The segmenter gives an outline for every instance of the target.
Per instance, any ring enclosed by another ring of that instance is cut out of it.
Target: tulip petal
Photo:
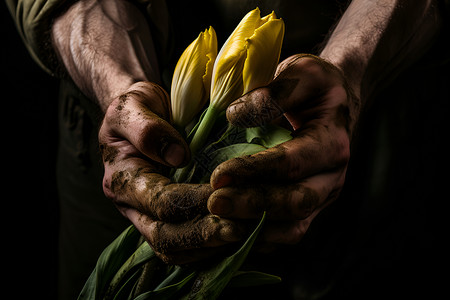
[[[215,59],[217,51],[217,38],[214,30],[212,27],[200,33],[198,37],[187,47],[181,56],[176,66],[173,76],[171,90],[171,98],[172,114],[174,123],[180,127],[186,126],[195,116],[205,104],[209,96],[212,68],[213,63]]]
[[[277,19],[276,15],[274,11],[273,10],[270,14],[262,18],[261,19],[262,23],[261,25],[267,22],[268,21],[275,19]]]
[[[217,53],[217,47],[218,49],[216,33],[213,28],[214,27],[210,27],[209,30],[205,30],[205,33],[204,38],[207,45],[208,52],[206,53],[207,61],[205,69],[205,72],[202,78],[206,94],[209,96],[210,92],[212,75],[213,68]]]
[[[230,103],[243,94],[243,81],[242,72],[246,58],[246,47],[241,52],[232,59],[229,59],[221,64],[221,67],[215,70],[215,80],[211,92],[211,104],[218,110],[222,111],[226,109]]]
[[[245,46],[245,40],[253,35],[255,29],[261,24],[260,11],[258,7],[245,15],[244,17],[226,41],[222,47],[217,57],[216,62],[220,60],[222,61],[226,61],[237,55],[240,55]]]
[[[249,90],[268,84],[272,78],[279,60],[284,33],[284,23],[281,19],[277,19],[274,12],[262,18],[260,16],[260,10],[257,8],[247,13],[222,47],[218,55],[213,68],[211,94],[211,104],[217,108],[225,109],[231,102]]]
[[[274,14],[272,13],[266,22],[261,27],[257,28],[252,36],[246,40],[247,44],[247,59],[244,66],[243,73],[243,93],[246,93],[252,89],[266,85],[272,80],[273,76],[279,60],[284,33],[284,22],[280,19],[274,19],[272,18]]]
[[[210,100],[212,105],[223,110],[227,107],[230,102],[241,95],[243,90],[242,71],[247,53],[245,40],[253,35],[255,30],[261,24],[260,11],[258,7],[245,15],[244,17],[226,41],[218,54],[214,64],[211,85],[211,95]]]

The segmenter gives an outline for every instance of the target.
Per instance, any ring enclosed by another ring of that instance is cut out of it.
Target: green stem
[[[190,143],[190,148],[192,157],[196,155],[200,149],[204,146],[215,122],[217,119],[220,111],[213,107],[214,106],[209,106],[196,131]]]
[[[203,148],[214,125],[221,111],[211,106],[209,106],[206,111],[198,126],[190,143],[190,149],[192,158]],[[177,170],[174,176],[176,182],[185,182],[193,166],[193,158],[188,165],[181,169]]]

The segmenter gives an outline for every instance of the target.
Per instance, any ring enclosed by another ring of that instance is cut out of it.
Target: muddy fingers
[[[269,123],[283,115],[291,126],[293,139],[261,152],[228,160],[219,165],[212,174],[210,182],[214,190],[208,201],[209,211],[222,217],[242,219],[254,219],[261,215],[263,211],[267,211],[268,225],[262,235],[265,241],[272,244],[283,243],[288,244],[298,242],[304,234],[313,218],[325,207],[337,198],[343,186],[348,163],[350,158],[350,143],[359,111],[358,101],[350,89],[342,72],[330,63],[313,55],[298,54],[288,58],[279,65],[274,80],[266,86],[251,91],[238,99],[230,105],[227,111],[227,118],[233,125],[243,127],[253,127]]]
[[[308,218],[316,209],[322,207],[329,199],[330,195],[333,195],[334,188],[341,185],[344,179],[344,174],[336,172],[328,172],[319,174],[308,178],[298,183],[288,184],[259,184],[236,186],[231,186],[218,189],[211,195],[208,201],[208,207],[210,211],[223,217],[242,219],[255,218],[261,217],[262,213],[266,211],[269,218],[273,220],[298,220]]]
[[[211,256],[225,249],[218,247],[239,241],[245,237],[247,230],[237,223],[213,215],[199,216],[189,221],[177,223],[169,223],[153,220],[147,215],[140,213],[136,210],[127,208],[126,213],[127,217],[134,223],[137,228],[146,238],[148,242],[161,258],[167,262],[180,264],[194,261]]]
[[[244,183],[259,183],[264,182],[277,183],[275,182],[283,183],[296,182],[309,176],[345,167],[348,162],[349,156],[349,142],[348,137],[345,131],[334,132],[329,129],[322,126],[312,126],[295,135],[294,139],[277,146],[255,154],[236,158],[226,161],[218,166],[214,171],[210,180],[211,186],[215,189],[230,185],[238,185]]]
[[[193,218],[200,214],[203,215],[207,213],[206,202],[213,189],[207,184],[179,184],[171,183],[170,179],[160,174],[161,170],[153,164],[143,159],[135,157],[129,157],[113,165],[106,163],[103,183],[105,194],[110,197],[119,208],[123,207],[127,208],[130,207],[134,208],[156,220],[160,220],[168,222],[177,222]]]
[[[133,208],[148,215],[155,220],[172,221],[176,222],[190,219],[198,215],[207,213],[206,202],[212,190],[208,185],[194,185],[172,184],[167,176],[168,167],[178,166],[189,160],[189,148],[180,134],[170,124],[170,108],[168,94],[159,86],[149,82],[138,82],[133,85],[122,95],[117,97],[107,109],[99,134],[100,150],[102,154],[105,169],[103,183],[103,189],[106,195],[112,199],[122,212],[128,208]]]

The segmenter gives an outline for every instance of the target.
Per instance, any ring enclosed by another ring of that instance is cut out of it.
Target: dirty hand
[[[221,250],[223,245],[240,240],[243,234],[232,221],[223,220],[209,214],[206,207],[207,200],[212,191],[209,184],[198,185],[190,184],[173,184],[163,174],[171,167],[183,165],[189,160],[189,149],[186,143],[176,130],[169,124],[170,116],[169,99],[167,93],[158,85],[148,82],[139,82],[132,85],[127,91],[117,98],[109,105],[99,132],[99,139],[105,170],[103,184],[104,193],[112,199],[122,214],[128,218],[144,236],[154,250],[164,261],[176,264],[186,263],[205,258]]]
[[[297,244],[305,233],[314,217],[325,207],[336,198],[343,186],[350,153],[350,140],[359,109],[358,100],[350,90],[340,70],[330,63],[311,55],[295,55],[282,62],[278,67],[274,81],[267,86],[253,90],[231,104],[227,111],[227,119],[236,126],[249,127],[257,126],[270,122],[284,114],[293,129],[293,139],[278,146],[253,155],[232,159],[221,164],[214,171],[211,177],[211,184],[214,190],[208,201],[208,208],[213,214],[232,219],[245,219],[260,218],[263,211],[267,211],[269,221],[261,238],[270,249],[276,244]]]

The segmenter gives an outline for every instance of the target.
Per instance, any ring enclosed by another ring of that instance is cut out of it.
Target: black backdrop
[[[369,259],[349,255],[350,260],[361,261],[351,264],[362,271],[351,271],[351,275],[371,273],[370,284],[361,284],[357,277],[351,278],[344,272],[338,283],[345,288],[358,289],[365,292],[368,299],[372,293],[381,294],[391,285],[399,285],[409,290],[408,294],[413,294],[418,290],[425,294],[437,292],[446,273],[443,263],[444,251],[439,245],[448,238],[446,208],[448,200],[448,146],[444,146],[449,134],[448,127],[449,97],[448,88],[449,76],[447,68],[419,69],[408,75],[413,78],[400,79],[398,95],[384,92],[385,106],[379,108],[384,115],[394,126],[388,131],[397,151],[393,155],[394,159],[388,167],[397,170],[398,174],[390,171],[379,178],[387,182],[378,192],[384,201],[360,205],[366,217],[377,211],[385,212],[394,211],[391,223],[384,223],[378,214],[374,216],[376,226],[384,225],[374,231],[380,236],[378,240],[368,236],[369,241],[382,241],[375,246],[362,242],[359,251]],[[23,299],[33,299],[40,296],[46,299],[56,299],[58,212],[55,177],[54,173],[57,139],[57,122],[56,118],[58,81],[47,74],[36,65],[26,50],[18,34],[3,2],[0,6],[1,16],[1,109],[1,168],[2,178],[0,182],[1,191],[2,233],[1,243],[3,263],[7,267],[1,269],[7,279],[4,290],[12,298]],[[422,89],[433,98],[435,107],[429,108],[429,104],[410,106],[407,101],[427,79],[433,83]],[[413,111],[407,122],[400,122],[398,111],[404,111],[401,103]],[[407,99],[393,107],[386,99],[397,96]],[[362,151],[354,158],[355,162],[367,161],[368,152]],[[355,182],[352,187],[364,179],[354,169],[350,176]],[[381,149],[381,144],[365,144],[364,149]],[[401,230],[393,231],[395,222],[402,224]],[[407,125],[406,135],[398,125]],[[364,190],[364,186],[358,186],[356,194]],[[422,166],[419,172],[412,172],[418,166]],[[370,129],[372,125],[366,121],[365,126]],[[399,262],[397,267],[391,265],[395,261]],[[375,166],[380,166],[374,161],[369,161]],[[382,252],[388,246],[393,248]],[[392,262],[386,254],[392,255]],[[378,132],[375,127],[370,131]],[[393,243],[388,239],[393,236]]]
[[[43,299],[56,299],[56,277],[58,218],[58,207],[56,195],[55,160],[57,140],[57,125],[56,120],[58,81],[38,67],[25,48],[3,0],[0,5],[1,19],[1,86],[1,153],[2,193],[1,197],[3,222],[2,230],[3,236],[1,244],[3,249],[4,270],[8,283],[4,285],[4,293],[9,291],[19,299],[32,299],[39,295]]]

